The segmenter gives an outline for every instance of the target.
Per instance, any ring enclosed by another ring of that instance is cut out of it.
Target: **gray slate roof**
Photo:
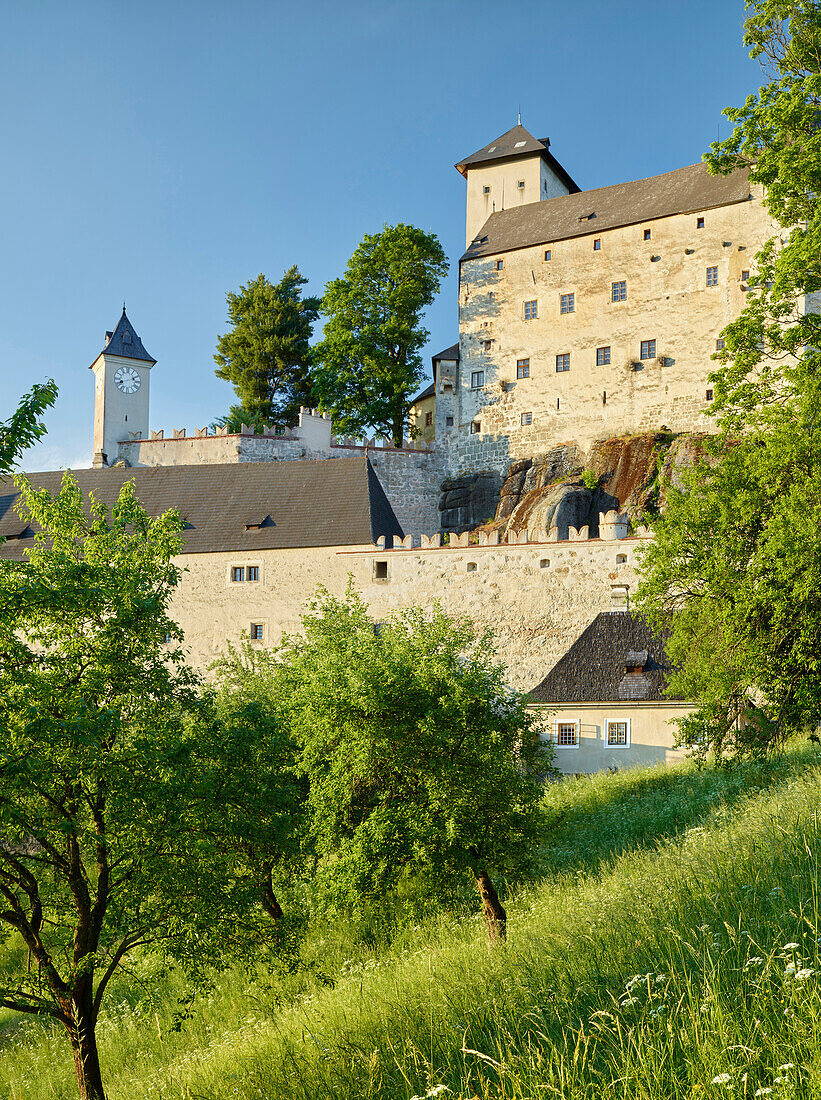
[[[124,306],[122,314],[113,332],[107,337],[103,352],[108,354],[126,357],[154,364],[156,360],[149,355],[128,318]]]
[[[465,169],[500,160],[513,158],[538,152],[557,175],[565,184],[571,193],[579,190],[578,186],[563,167],[549,151],[549,139],[537,139],[519,123],[495,140],[471,155],[459,161],[455,166],[462,175],[466,175]]]
[[[432,357],[433,364],[441,360],[450,361],[460,361],[460,345],[458,342],[448,348]]]
[[[150,515],[158,515],[176,508],[187,522],[184,553],[232,552],[249,553],[262,549],[371,544],[381,535],[402,536],[402,530],[373,468],[364,456],[326,460],[318,460],[79,470],[73,473],[85,497],[91,491],[106,504],[113,504],[123,483],[133,478],[138,497]],[[22,560],[26,548],[34,545],[31,527],[26,537],[18,538],[24,525],[13,506],[19,494],[11,478],[0,479],[0,536],[12,538],[0,546],[0,557]],[[29,474],[32,483],[54,494],[59,491],[63,471]],[[246,525],[264,524],[260,528],[246,531]]]
[[[713,208],[746,201],[750,196],[748,172],[742,169],[725,176],[711,176],[703,162],[657,176],[544,200],[493,213],[463,256],[463,260],[589,235],[598,235],[601,231],[644,222],[677,214],[701,212]]]
[[[655,635],[644,620],[627,612],[603,612],[596,617],[542,681],[528,694],[531,702],[556,704],[610,702],[630,700],[644,702],[675,701],[673,697],[663,695],[670,666],[665,649],[665,642],[670,632]],[[627,667],[640,665],[639,656],[644,658],[642,672],[628,674]]]
[[[425,399],[435,395],[435,382],[431,382],[429,386],[428,386],[416,396],[411,404],[414,405]]]

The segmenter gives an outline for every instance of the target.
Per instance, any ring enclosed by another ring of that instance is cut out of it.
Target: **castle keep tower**
[[[114,332],[106,332],[106,344],[90,368],[95,373],[95,402],[93,448],[93,466],[98,467],[114,464],[118,456],[118,443],[129,438],[147,438],[149,425],[149,389],[150,371],[156,361],[148,354],[128,318],[124,308]]]
[[[519,123],[493,142],[455,165],[467,182],[466,248],[470,246],[491,214],[558,196],[580,192],[579,187],[549,151],[549,139],[536,139]]]

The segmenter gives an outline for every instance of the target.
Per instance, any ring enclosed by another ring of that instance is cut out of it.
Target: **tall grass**
[[[149,960],[119,988],[100,1030],[104,1070],[112,1100],[224,1098],[408,1098],[430,1096],[515,1100],[549,1097],[655,1100],[690,1097],[821,1097],[821,996],[818,915],[819,801],[821,770],[804,750],[771,767],[699,772],[687,766],[556,784],[545,793],[550,829],[543,882],[508,901],[512,937],[507,949],[489,951],[479,919],[433,916],[388,934],[366,918],[346,927],[317,923],[309,946],[316,962],[340,979],[333,990],[299,976],[248,983],[238,974],[225,975],[187,1007],[182,980],[172,974],[158,978]],[[30,1025],[7,1026],[0,1058],[0,1091],[12,1098],[73,1097],[75,1088],[62,1036]]]

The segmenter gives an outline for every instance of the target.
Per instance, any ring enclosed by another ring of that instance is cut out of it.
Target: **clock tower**
[[[93,451],[93,466],[98,467],[111,465],[118,459],[118,443],[133,438],[147,438],[149,423],[149,389],[150,371],[156,361],[148,354],[128,318],[124,308],[114,332],[106,332],[106,345],[90,367],[95,376],[95,401]]]

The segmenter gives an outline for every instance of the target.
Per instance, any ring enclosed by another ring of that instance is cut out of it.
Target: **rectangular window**
[[[562,294],[560,297],[560,310],[561,314],[566,314],[574,312],[575,308],[575,296],[573,292],[568,294]]]
[[[594,239],[593,244],[593,250],[596,251],[601,250],[601,239]]]
[[[454,419],[452,416],[448,416],[447,418],[446,416],[446,427],[452,427],[454,423]]]
[[[504,269],[504,259],[497,259],[495,262],[495,270],[500,271]]]
[[[558,722],[556,726],[556,742],[557,746],[568,747],[574,747],[578,746],[578,726],[576,722]]]
[[[604,347],[600,347],[596,349],[596,365],[598,366],[610,364],[611,358],[611,349],[608,345]]]
[[[718,285],[718,267],[716,266],[706,268],[706,286],[713,286]]]
[[[484,370],[471,372],[471,388],[477,389],[484,387]]]
[[[744,282],[748,282],[750,273],[749,270],[742,270],[741,275],[741,280]]]
[[[525,181],[523,180],[519,180],[517,184],[518,188],[520,189],[524,189],[525,185]]]
[[[491,190],[490,186],[486,185],[484,186],[483,186],[482,190],[485,195],[489,194]]]
[[[552,253],[550,249],[546,249],[544,253],[544,260],[549,262],[552,258]]]
[[[432,412],[427,412],[425,418],[425,426],[428,427],[432,426],[433,420],[433,416]]]
[[[537,316],[537,301],[528,301],[524,303],[524,319],[527,320],[535,319]]]
[[[716,341],[716,350],[720,351],[724,349],[725,345],[725,340],[722,338],[718,338]]]
[[[612,282],[611,295],[611,300],[614,302],[619,302],[627,300],[627,294],[626,281]]]
[[[630,743],[630,720],[623,720],[621,721],[607,721],[606,741],[607,747],[628,747]]]
[[[250,638],[253,640],[263,640],[263,624],[257,623],[250,623]]]
[[[259,581],[259,566],[247,566],[247,580],[250,582],[254,582]]]
[[[481,425],[479,421],[475,421],[470,423],[470,434],[479,434],[481,430]]]
[[[645,228],[643,232],[643,239],[646,241],[651,239],[651,229],[650,229]]]
[[[712,402],[714,393],[713,388],[706,389],[706,402]]]
[[[379,580],[388,580],[388,564],[387,560],[375,560],[373,564],[374,566],[374,579]]]
[[[556,354],[556,372],[560,373],[570,371],[570,353]]]
[[[532,424],[532,412],[525,412],[521,414],[521,426],[528,426]]]
[[[656,354],[656,340],[646,340],[641,341],[640,358],[643,360],[655,358]]]
[[[529,359],[522,359],[517,361],[517,379],[524,379],[530,377],[530,360]]]
[[[243,582],[245,579],[245,567],[232,567],[231,572],[231,582]]]
[[[704,217],[697,217],[697,229],[705,228],[705,221]]]

